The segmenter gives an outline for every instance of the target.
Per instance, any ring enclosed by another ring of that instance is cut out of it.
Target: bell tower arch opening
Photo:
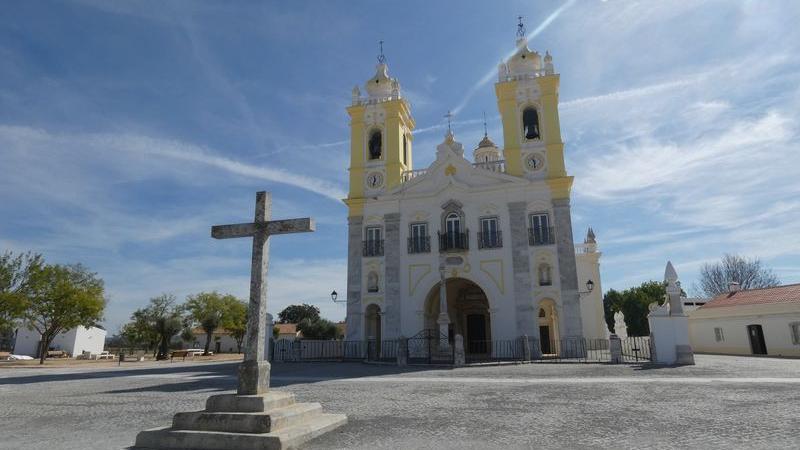
[[[450,321],[448,333],[448,340],[452,343],[456,334],[460,334],[464,339],[464,348],[466,353],[473,356],[488,355],[492,349],[491,313],[488,298],[482,288],[472,281],[462,278],[450,278],[445,281],[446,285],[447,311]],[[438,332],[437,320],[440,313],[440,283],[437,283],[431,290],[426,300],[425,307],[425,329]]]

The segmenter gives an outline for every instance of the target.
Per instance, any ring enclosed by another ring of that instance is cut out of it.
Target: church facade
[[[390,77],[385,59],[381,56],[374,76],[366,82],[364,89],[354,88],[351,106],[347,110],[351,119],[351,151],[348,205],[347,340],[384,339],[413,336],[425,330],[438,331],[452,340],[455,333],[463,336],[466,348],[475,342],[512,339],[525,335],[539,339],[543,351],[560,339],[608,337],[604,322],[597,246],[591,229],[582,244],[574,245],[570,209],[570,192],[573,180],[566,170],[558,114],[559,77],[548,52],[544,57],[529,49],[523,32],[518,34],[516,54],[499,65],[495,91],[503,128],[503,147],[498,147],[486,133],[469,156],[450,128],[436,149],[436,159],[428,168],[414,169],[412,151],[414,123],[409,102],[402,96],[398,80]]]

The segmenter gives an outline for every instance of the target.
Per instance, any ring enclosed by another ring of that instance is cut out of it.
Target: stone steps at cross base
[[[206,402],[206,409],[202,411],[176,413],[172,427],[164,427],[147,430],[137,434],[134,449],[252,450],[259,449],[280,449],[293,448],[309,440],[345,424],[348,420],[343,414],[323,414],[320,403],[295,403],[294,393],[280,391],[270,391],[260,395],[247,395],[225,394],[210,396]]]
[[[267,393],[259,395],[248,395],[226,394],[213,395],[207,398],[205,412],[238,412],[242,413],[249,412],[255,413],[268,411],[282,407],[291,405],[295,403],[295,398],[293,393],[282,391],[269,390]]]
[[[299,403],[277,408],[264,412],[215,412],[203,411],[178,413],[174,416],[172,429],[179,430],[220,431],[240,433],[268,433],[308,422],[318,415],[322,413],[322,406],[318,403]]]
[[[139,433],[136,439],[135,450],[164,450],[168,449],[217,450],[275,450],[296,448],[306,442],[343,425],[347,424],[347,417],[342,414],[318,414],[311,420],[267,433],[238,433],[215,431],[185,430],[176,430],[168,427],[156,428]]]

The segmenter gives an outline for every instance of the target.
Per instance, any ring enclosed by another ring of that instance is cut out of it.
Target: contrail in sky
[[[452,111],[456,116],[467,104],[477,91],[491,81],[497,75],[497,66],[494,66],[474,85],[468,91],[462,100]],[[527,35],[527,40],[531,40],[545,30],[555,19],[576,2],[576,0],[569,0],[552,13],[540,24],[532,32]],[[510,58],[516,52],[516,48],[504,56],[503,60]]]

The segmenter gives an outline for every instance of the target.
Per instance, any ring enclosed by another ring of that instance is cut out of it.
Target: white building
[[[376,74],[365,83],[366,95],[356,86],[348,112],[351,118],[350,191],[345,202],[349,208],[347,340],[411,337],[424,330],[438,330],[443,335],[462,334],[468,349],[471,342],[514,339],[522,335],[538,338],[545,353],[554,340],[570,338],[607,338],[603,312],[597,245],[591,229],[583,245],[574,246],[569,200],[573,178],[566,173],[558,113],[559,75],[555,73],[551,57],[529,50],[524,33],[518,33],[516,54],[500,65],[495,89],[503,127],[503,148],[498,147],[486,134],[474,149],[470,161],[450,128],[436,150],[436,159],[428,168],[414,169],[412,147],[414,123],[409,102],[401,95],[399,81],[390,77],[384,55],[379,56]]]
[[[744,355],[757,354],[781,356],[800,356],[800,284],[787,285],[771,288],[747,290],[739,290],[735,283],[730,292],[717,296],[702,306],[689,313],[689,329],[691,344],[696,352],[718,353]]]
[[[103,351],[107,332],[103,328],[93,327],[88,328],[81,326],[67,330],[55,336],[50,344],[49,349],[56,350],[60,350],[74,357],[81,355],[85,350],[93,354],[98,354]],[[15,354],[37,357],[41,336],[37,331],[29,329],[25,327],[20,327],[17,332],[14,348]]]

